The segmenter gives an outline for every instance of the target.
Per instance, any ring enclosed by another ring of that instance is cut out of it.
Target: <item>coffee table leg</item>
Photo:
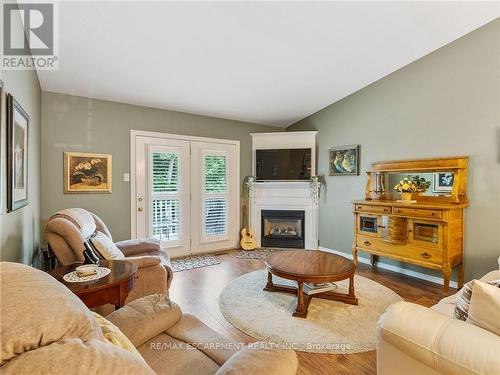
[[[298,281],[297,284],[298,284],[297,293],[297,304],[295,312],[294,311],[293,316],[297,317],[301,317],[303,318],[307,317],[308,311],[308,307],[310,300],[309,296],[304,296],[303,287],[303,282]]]
[[[352,275],[349,280],[349,293],[348,295],[353,298],[355,298],[354,285],[354,275]],[[356,301],[357,303],[357,298]]]
[[[274,286],[272,278],[272,276],[271,272],[268,272],[266,288],[265,286],[264,290],[272,291],[274,290]]]

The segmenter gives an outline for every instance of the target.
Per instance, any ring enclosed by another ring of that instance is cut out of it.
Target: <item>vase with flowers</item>
[[[394,189],[400,192],[402,200],[407,202],[411,202],[414,194],[421,194],[425,192],[430,186],[430,181],[428,181],[424,178],[417,175],[415,176],[408,176],[403,178],[399,183],[394,186]]]

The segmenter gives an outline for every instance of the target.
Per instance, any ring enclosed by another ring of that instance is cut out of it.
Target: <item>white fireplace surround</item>
[[[309,181],[264,181],[255,183],[255,187],[251,192],[249,199],[249,226],[253,228],[257,246],[261,248],[261,210],[293,210],[304,211],[305,215],[304,232],[306,249],[318,249],[318,206],[312,196]],[[253,175],[255,175],[255,150],[261,149],[311,148],[311,174],[315,176],[315,143],[316,131],[308,131],[304,132],[252,133],[252,165]]]

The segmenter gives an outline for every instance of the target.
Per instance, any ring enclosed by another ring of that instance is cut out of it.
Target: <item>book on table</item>
[[[310,295],[327,292],[330,291],[337,289],[337,285],[333,282],[329,282],[325,283],[304,283],[304,292],[309,295]]]

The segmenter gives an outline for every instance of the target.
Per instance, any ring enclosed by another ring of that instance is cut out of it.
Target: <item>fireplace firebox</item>
[[[261,210],[261,247],[268,247],[300,248],[304,248],[305,242],[304,233],[305,211],[289,210]]]

